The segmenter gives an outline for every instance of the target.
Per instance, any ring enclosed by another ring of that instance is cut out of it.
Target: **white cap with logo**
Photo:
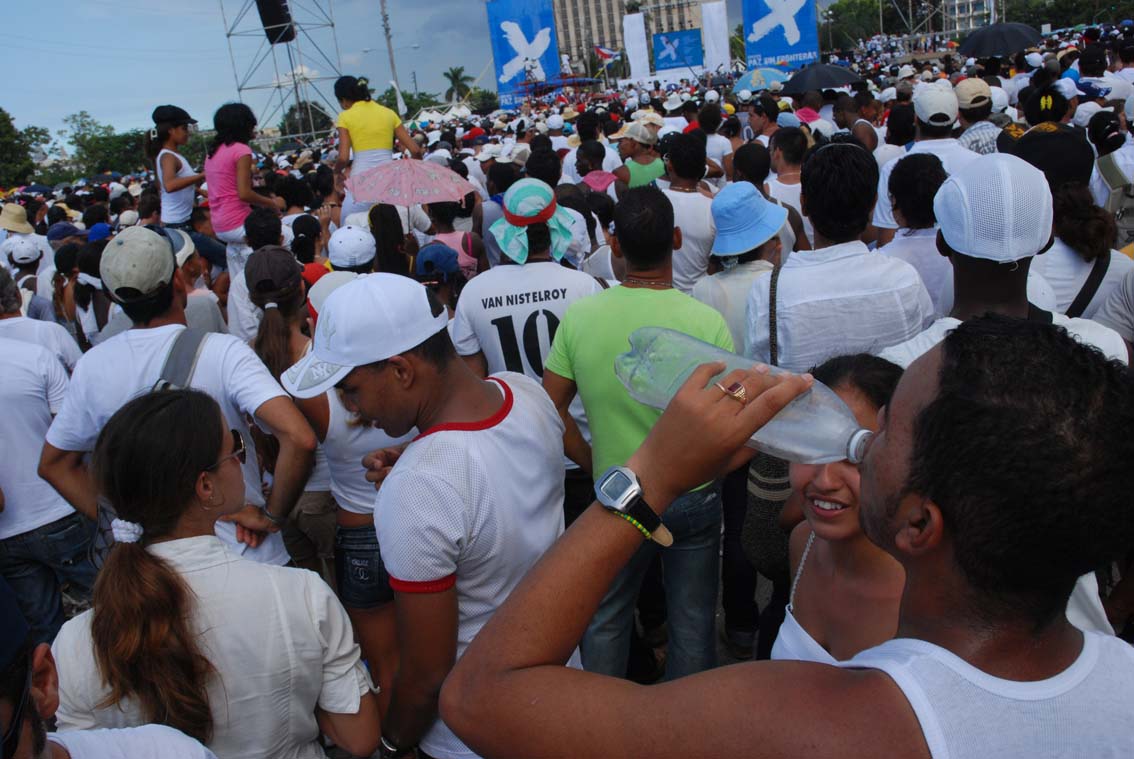
[[[934,198],[934,212],[946,243],[955,251],[966,256],[1004,263],[1009,263],[1034,256],[1049,243],[1053,227],[1053,202],[1048,183],[1043,172],[1020,158],[1008,154],[995,153],[980,156],[952,174],[939,189]]]
[[[346,377],[354,368],[384,360],[411,350],[448,327],[448,317],[445,309],[433,315],[425,286],[408,277],[385,273],[376,273],[360,277],[335,289],[325,301],[319,315],[312,348],[305,358],[288,369],[281,378],[284,389],[297,398],[312,398],[327,392]]]

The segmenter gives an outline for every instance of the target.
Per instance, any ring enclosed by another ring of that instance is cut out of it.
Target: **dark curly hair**
[[[1081,343],[1060,327],[993,315],[964,322],[945,337],[936,398],[921,411],[913,425],[909,477],[904,491],[926,496],[941,509],[959,568],[975,592],[974,612],[987,621],[1024,616],[1039,630],[1062,615],[1077,578],[1123,555],[1134,541],[1134,468],[1128,464],[1134,457],[1134,376],[1119,362],[1106,359],[1097,349]]]
[[[840,142],[826,145],[811,152],[806,158],[801,168],[801,194],[805,201],[807,213],[816,231],[833,244],[857,240],[869,224],[877,195],[879,171],[875,158],[857,142]]]
[[[943,165],[937,156],[927,153],[906,155],[895,163],[888,181],[888,189],[891,201],[902,214],[909,229],[923,229],[933,227],[936,223],[933,207],[934,198],[938,190],[947,178]]]
[[[1053,206],[1056,236],[1088,262],[1092,262],[1101,255],[1108,255],[1116,241],[1117,231],[1115,217],[1096,205],[1086,185],[1076,182],[1063,184],[1053,189]]]
[[[222,105],[214,114],[214,123],[215,135],[208,150],[208,154],[211,158],[221,146],[230,145],[240,143],[248,144],[254,138],[257,122],[254,114],[250,107],[243,103],[233,102]]]

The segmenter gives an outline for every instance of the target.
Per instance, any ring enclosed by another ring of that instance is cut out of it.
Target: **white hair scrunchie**
[[[279,309],[279,304],[275,302],[268,302],[263,306],[263,310],[274,309]]]
[[[80,272],[78,275],[78,281],[83,284],[98,289],[102,289],[102,282],[100,278],[88,274],[84,272]]]
[[[111,524],[113,535],[115,542],[122,543],[133,543],[139,541],[143,533],[143,529],[140,524],[115,518]]]

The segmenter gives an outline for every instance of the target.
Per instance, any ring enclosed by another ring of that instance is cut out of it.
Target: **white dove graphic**
[[[768,15],[763,17],[753,24],[752,32],[747,39],[751,42],[757,42],[769,34],[778,26],[783,26],[785,38],[789,45],[795,45],[801,40],[801,34],[794,17],[806,4],[807,0],[764,0],[770,11]]]
[[[515,57],[503,66],[502,74],[499,78],[500,83],[505,83],[513,79],[522,72],[528,72],[533,81],[546,81],[546,74],[539,60],[550,46],[550,28],[541,28],[530,43],[517,23],[510,21],[506,21],[499,24],[506,40],[516,53]]]
[[[680,38],[672,41],[666,37],[662,36],[661,40],[664,50],[659,54],[658,59],[667,58],[677,61],[677,49],[680,43]]]

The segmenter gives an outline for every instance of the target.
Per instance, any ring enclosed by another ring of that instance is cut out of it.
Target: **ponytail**
[[[1108,255],[1116,240],[1117,231],[1115,217],[1096,205],[1086,185],[1080,182],[1062,184],[1053,191],[1055,230],[1056,236],[1075,251],[1083,260],[1089,263],[1104,255]]]
[[[317,252],[316,247],[317,242],[322,233],[322,228],[320,222],[315,216],[308,214],[302,214],[293,221],[292,226],[294,237],[291,247],[292,252],[301,264],[308,264],[313,263]]]
[[[334,94],[337,99],[357,102],[362,101],[371,101],[371,96],[368,79],[364,77],[342,76],[337,79],[334,85]]]
[[[251,302],[263,310],[264,314],[252,344],[253,349],[277,380],[293,363],[290,350],[291,321],[299,318],[305,313],[304,306],[306,302],[304,284],[301,279],[296,285],[286,289],[266,292],[262,291],[253,291],[249,293]]]
[[[156,163],[157,157],[160,153],[169,137],[170,132],[175,126],[169,123],[160,123],[143,134],[143,151],[145,156],[148,160],[149,165],[156,170]]]
[[[207,687],[216,670],[199,647],[198,636],[190,624],[193,596],[182,578],[164,561],[148,552],[144,546],[169,535],[193,501],[198,476],[217,461],[227,430],[218,406],[210,396],[194,389],[149,393],[126,404],[105,424],[94,449],[93,468],[100,492],[113,505],[118,517],[141,527],[140,542],[114,544],[94,585],[91,630],[95,660],[109,693],[99,707],[121,706],[127,699],[137,703],[145,722],[167,725],[207,744],[215,728]]]
[[[394,206],[386,204],[379,204],[372,207],[368,217],[372,234],[375,238],[377,270],[382,272],[410,276],[409,261],[404,251],[405,237],[400,216]]]

